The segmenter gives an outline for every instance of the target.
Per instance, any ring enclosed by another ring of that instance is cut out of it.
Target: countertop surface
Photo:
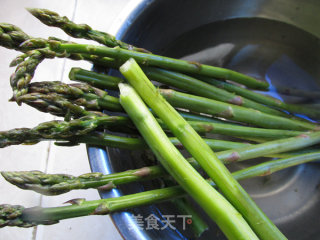
[[[36,0],[1,0],[0,21],[17,25],[31,36],[44,37],[55,36],[66,40],[70,39],[64,32],[56,28],[47,27],[25,10],[26,7],[47,8],[69,18],[78,23],[86,23],[95,29],[115,34],[114,26],[120,23],[121,12],[139,2],[134,0],[94,0],[90,1],[78,0],[61,1],[57,0],[46,1]],[[42,142],[31,146],[11,146],[0,150],[0,171],[7,171],[38,170],[49,173],[67,173],[73,175],[79,175],[90,171],[85,145],[74,147],[57,147],[51,142]],[[0,239],[12,240],[71,239],[83,240],[88,239],[122,239],[108,216],[92,216],[66,220],[51,226],[41,226],[25,229],[10,227],[0,229]],[[23,127],[32,127],[41,122],[53,120],[53,116],[39,112],[24,104],[20,107],[14,102],[7,101],[13,95],[9,82],[10,75],[14,72],[15,68],[9,68],[9,62],[20,53],[0,47],[0,74],[1,78],[0,85],[0,101],[1,105],[0,112],[0,131]],[[89,200],[100,199],[96,190],[83,190],[73,191],[59,196],[47,197],[30,191],[22,190],[8,183],[0,176],[0,204],[19,204],[27,207],[40,206],[45,207],[58,206],[68,200],[75,198],[85,198]],[[71,67],[75,66],[90,69],[91,65],[85,62],[79,62],[63,59],[55,59],[53,60],[45,60],[38,68],[34,77],[34,81],[52,81],[57,80],[68,83],[68,73]],[[82,43],[85,40],[71,39]]]

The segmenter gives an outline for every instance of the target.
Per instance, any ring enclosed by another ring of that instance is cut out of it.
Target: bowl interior
[[[121,30],[120,38],[124,41],[147,49],[158,54],[229,68],[269,82],[275,88],[266,94],[288,102],[307,103],[308,99],[297,97],[288,97],[277,92],[277,87],[282,86],[310,90],[320,90],[319,71],[320,52],[319,31],[314,25],[317,16],[313,15],[315,9],[320,9],[320,4],[315,1],[276,1],[258,1],[254,4],[250,1],[229,1],[225,3],[220,1],[155,1],[147,1],[141,5],[139,10],[129,17],[133,24]],[[291,168],[269,176],[246,180],[241,182],[257,203],[278,226],[289,239],[314,239],[320,237],[320,223],[317,219],[320,211],[320,193],[319,189],[320,175],[319,163],[313,163]],[[125,239],[176,239],[193,238],[190,229],[184,226],[182,219],[176,217],[179,213],[171,202],[135,209],[131,212],[113,214],[114,222]],[[153,164],[156,160],[149,151],[125,151],[113,148],[104,149],[88,148],[90,161],[93,171],[101,171],[105,173],[123,171]],[[143,227],[135,225],[133,220],[138,216],[146,218],[152,214],[157,217],[159,226],[168,215],[173,215],[176,229],[166,228],[160,231],[155,229],[146,229],[146,220]],[[162,182],[157,180],[146,183],[140,184],[130,184],[108,193],[100,192],[102,197],[116,196],[150,189],[161,186]],[[198,239],[226,239],[214,223],[193,203],[198,211],[209,224],[210,228]],[[264,160],[260,159],[251,161],[231,165],[230,170],[236,170]]]

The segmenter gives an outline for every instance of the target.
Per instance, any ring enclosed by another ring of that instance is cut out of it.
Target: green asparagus
[[[156,120],[135,91],[130,86],[119,83],[120,93],[120,100],[121,104],[124,108],[155,155],[162,165],[179,184],[205,211],[217,224],[224,233],[230,239],[258,239],[248,224],[234,207],[221,195],[204,180],[201,176],[187,161],[182,155],[171,143]],[[130,70],[121,68],[121,72],[127,75],[124,71]]]
[[[17,205],[10,205],[6,204],[0,205],[0,228],[8,226],[30,227],[42,224],[55,224],[60,220],[88,215],[101,214],[108,214],[117,211],[121,211],[143,205],[152,204],[171,199],[182,197],[185,193],[180,186],[176,186],[165,188],[138,193],[117,198],[105,199],[94,201],[85,201],[84,199],[72,200],[68,202],[74,205],[69,206],[49,208],[41,208],[37,207],[33,208],[27,208]],[[317,153],[307,154],[292,158],[276,160],[264,163],[241,170],[233,173],[234,178],[238,180],[259,176],[265,176],[282,169],[304,163],[310,161],[318,160],[320,158],[320,154],[318,151]]]
[[[269,239],[272,237],[276,239],[285,239],[284,235],[280,232],[277,228],[259,208],[236,180],[231,175],[227,169],[203,140],[185,120],[175,111],[173,107],[168,104],[161,96],[157,90],[145,75],[134,59],[130,59],[120,68],[120,72],[124,75],[129,82],[137,91],[148,105],[153,109],[160,119],[164,121],[171,131],[181,142],[189,152],[199,163],[202,167],[217,185],[222,192],[226,197],[237,209],[243,216],[258,236],[263,239]],[[259,224],[263,221],[263,225]]]
[[[308,122],[298,121],[295,119],[284,118],[279,116],[275,116],[261,112],[256,110],[244,108],[240,106],[237,106],[228,104],[210,99],[175,91],[171,89],[160,89],[160,93],[165,97],[168,102],[176,107],[184,108],[188,109],[192,111],[201,112],[209,114],[217,115],[224,118],[231,119],[237,121],[251,124],[267,128],[285,129],[294,130],[313,130],[318,128],[317,124],[315,124]]]

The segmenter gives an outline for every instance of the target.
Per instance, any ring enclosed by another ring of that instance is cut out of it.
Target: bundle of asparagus
[[[267,83],[231,70],[155,55],[146,50],[117,40],[109,34],[95,30],[84,24],[77,24],[51,11],[43,9],[28,9],[30,13],[46,25],[58,27],[73,37],[96,41],[104,46],[73,43],[53,37],[47,39],[33,38],[17,27],[6,23],[0,24],[0,44],[4,47],[22,52],[11,64],[17,68],[10,80],[13,93],[12,101],[28,104],[42,112],[46,112],[65,119],[42,123],[33,128],[20,128],[0,132],[0,147],[22,144],[32,144],[53,139],[58,146],[73,146],[81,143],[132,150],[151,149],[158,161],[155,165],[107,175],[99,173],[88,173],[77,177],[65,174],[47,174],[39,171],[21,172],[2,172],[2,176],[9,182],[23,189],[29,189],[45,195],[57,195],[76,189],[94,188],[105,191],[127,183],[160,179],[167,183],[165,187],[109,199],[90,201],[81,198],[68,201],[69,206],[46,208],[28,208],[6,204],[0,205],[0,227],[10,226],[29,227],[41,224],[54,224],[64,219],[95,214],[106,214],[145,205],[176,199],[176,203],[196,218],[196,213],[180,198],[185,195],[190,196],[220,228],[229,239],[287,239],[254,202],[237,180],[267,175],[289,167],[319,159],[320,152],[316,145],[320,142],[319,126],[316,122],[320,115],[320,109],[281,102],[255,92],[254,90],[269,90]],[[87,61],[105,68],[119,70],[125,78],[115,77],[78,68],[70,69],[70,79],[81,83],[67,84],[46,81],[30,83],[37,67],[44,59],[56,57]],[[269,161],[232,173],[224,165],[265,156]],[[199,236],[206,228],[199,218],[195,223],[201,223],[194,232]],[[297,117],[294,113],[305,114],[316,121],[312,122]],[[156,88],[149,79],[165,85],[171,89]],[[208,132],[219,138],[231,137],[231,141],[207,138]],[[186,149],[192,157],[185,159],[178,149]],[[120,97],[110,96],[105,90],[119,91]],[[201,176],[204,171],[210,179]],[[127,133],[126,138],[117,133]]]

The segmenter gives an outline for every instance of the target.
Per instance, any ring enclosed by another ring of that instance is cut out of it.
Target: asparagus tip
[[[26,7],[25,9],[30,13],[33,15],[37,14],[36,13],[37,8],[36,10],[36,8]]]

